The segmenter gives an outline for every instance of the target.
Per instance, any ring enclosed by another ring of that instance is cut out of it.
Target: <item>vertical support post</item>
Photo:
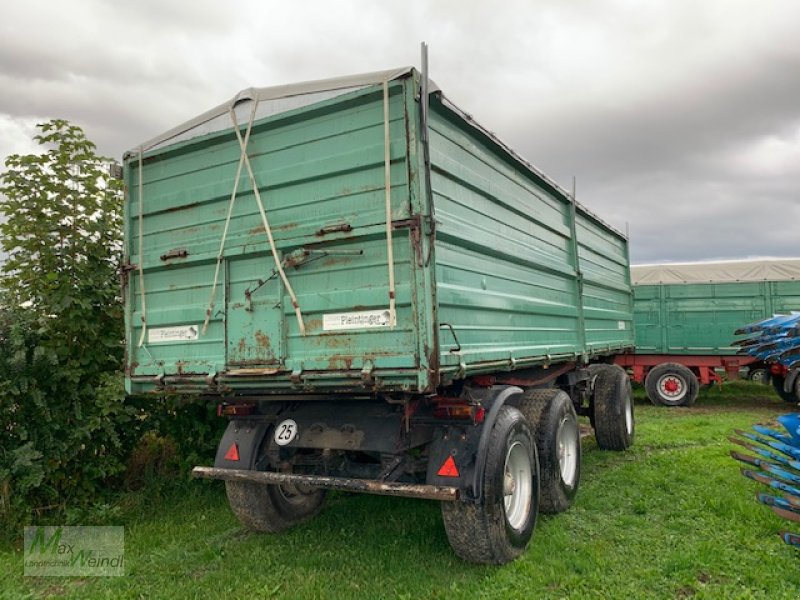
[[[419,92],[419,118],[420,140],[422,152],[422,179],[425,190],[425,202],[419,203],[424,206],[421,216],[421,245],[423,256],[421,267],[422,279],[430,291],[430,345],[426,348],[424,344],[420,354],[426,354],[428,362],[428,383],[433,385],[433,390],[440,381],[440,327],[438,313],[437,288],[435,274],[435,240],[436,236],[435,205],[431,179],[431,162],[429,128],[429,72],[428,47],[426,43],[421,42],[421,78]]]
[[[629,289],[628,297],[629,305],[628,304],[629,314],[634,315],[635,299],[630,269],[628,268],[626,275],[626,279]],[[630,267],[630,243],[629,222],[626,221],[625,226],[625,256],[626,264]],[[632,334],[635,338],[635,320],[632,316],[631,325]]]
[[[775,291],[776,283],[766,281],[763,283],[764,305],[766,313],[762,318],[770,318],[775,314],[773,300],[776,296]]]
[[[570,233],[572,240],[572,248],[574,259],[576,283],[577,295],[577,301],[576,305],[578,313],[578,343],[582,353],[583,362],[586,362],[588,353],[585,324],[584,305],[584,286],[583,275],[580,266],[579,249],[579,245],[577,237],[577,215],[576,192],[576,180],[573,176],[572,194],[570,200]]]
[[[663,284],[658,286],[659,292],[659,317],[661,340],[660,354],[669,354],[668,339],[668,332],[669,322],[668,324],[669,312],[667,306],[668,298],[666,288]]]
[[[396,299],[392,228],[393,227],[391,189],[391,155],[390,108],[389,85],[388,81],[383,81],[384,147],[385,204],[386,231],[388,272],[390,328],[394,329],[396,325]]]

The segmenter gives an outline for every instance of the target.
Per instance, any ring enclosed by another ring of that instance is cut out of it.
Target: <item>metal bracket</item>
[[[454,329],[450,323],[446,322],[440,323],[440,328],[448,328],[452,335],[456,344],[455,348],[450,348],[448,352],[456,353],[461,351],[461,345],[458,339]]]
[[[293,369],[290,375],[290,379],[294,385],[302,385],[301,375],[303,370],[303,363],[299,362],[297,366]]]
[[[361,371],[361,378],[364,383],[372,383],[374,380],[372,373],[374,369],[374,365],[371,360],[366,360]]]

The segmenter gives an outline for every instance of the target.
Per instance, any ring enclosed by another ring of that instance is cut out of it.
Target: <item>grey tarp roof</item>
[[[173,144],[214,132],[232,128],[229,109],[233,106],[240,124],[246,123],[251,109],[247,100],[258,100],[259,104],[255,116],[256,120],[328,99],[363,88],[406,77],[414,72],[414,67],[406,66],[393,69],[320,80],[303,82],[264,88],[248,88],[239,92],[231,99],[172,129],[126,152],[126,157]],[[429,80],[429,94],[438,93],[445,107],[457,114],[471,126],[480,131],[536,176],[568,199],[573,196],[492,133],[446,98],[433,80]],[[627,236],[604,221],[581,203],[576,201],[576,208],[627,241]]]
[[[259,100],[259,107],[254,118],[259,119],[331,98],[365,87],[399,79],[412,73],[413,67],[409,66],[375,72],[261,88],[248,88],[239,92],[231,99],[172,129],[130,150],[125,154],[135,154],[196,137],[232,127],[228,112],[231,108],[246,100]],[[250,107],[236,114],[240,121],[246,123]],[[439,90],[432,81],[428,84],[431,92]]]
[[[631,267],[632,284],[656,284],[724,282],[744,282],[800,280],[800,258],[787,258],[783,259],[760,259],[668,264],[635,265]]]

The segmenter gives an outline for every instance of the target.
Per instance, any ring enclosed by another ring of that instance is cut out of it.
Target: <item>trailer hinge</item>
[[[362,381],[366,384],[372,383],[374,381],[373,376],[374,365],[371,360],[366,360],[361,371],[361,377]]]
[[[298,385],[302,384],[301,376],[303,369],[303,363],[299,362],[295,368],[291,371],[290,378],[293,384]]]

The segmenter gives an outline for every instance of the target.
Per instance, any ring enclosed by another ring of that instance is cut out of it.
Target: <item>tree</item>
[[[13,501],[23,499],[28,506],[66,502],[95,493],[103,478],[122,468],[120,429],[129,415],[121,392],[113,389],[113,374],[119,371],[122,355],[123,323],[118,277],[122,232],[122,185],[107,174],[110,160],[97,155],[96,148],[79,127],[59,118],[37,126],[41,133],[33,138],[47,150],[40,154],[12,155],[5,160],[6,171],[0,174],[0,209],[6,221],[0,223],[1,247],[8,255],[0,282],[0,488],[0,517]]]

